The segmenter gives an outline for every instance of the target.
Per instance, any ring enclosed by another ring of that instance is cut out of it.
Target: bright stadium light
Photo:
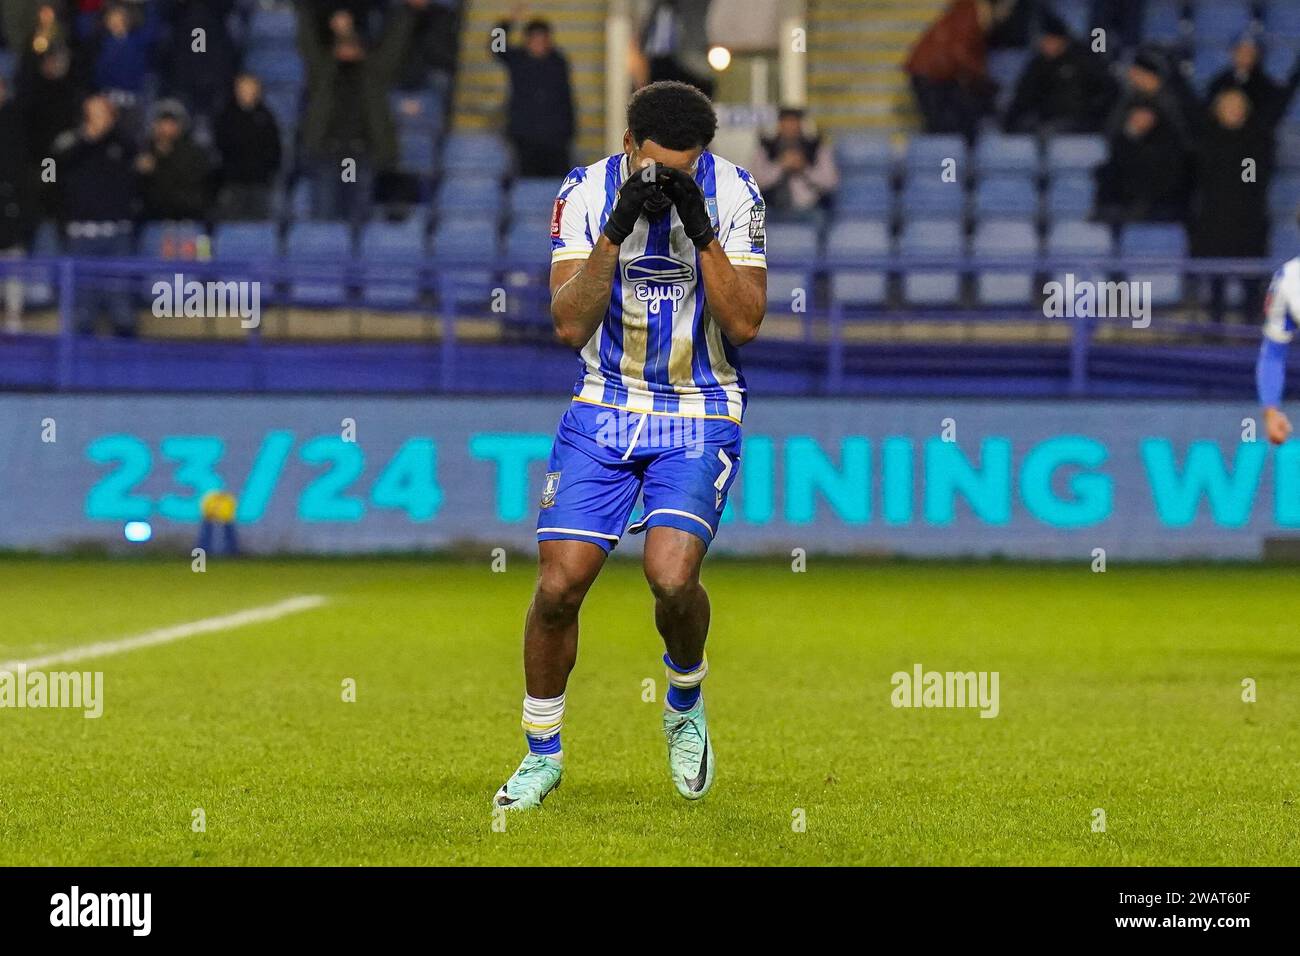
[[[725,47],[721,46],[714,46],[709,49],[707,56],[708,62],[711,68],[718,72],[725,71],[729,66],[732,59],[730,51]]]
[[[152,536],[152,528],[148,521],[128,521],[124,527],[124,536],[127,541],[134,543],[141,543],[149,541]]]

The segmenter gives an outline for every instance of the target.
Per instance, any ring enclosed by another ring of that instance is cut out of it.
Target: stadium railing
[[[795,394],[874,391],[862,378],[890,379],[879,360],[892,354],[905,369],[916,356],[931,355],[914,374],[929,380],[945,378],[945,362],[959,381],[967,364],[997,354],[1008,360],[993,367],[1024,382],[999,386],[1027,394],[1096,395],[1105,376],[1098,361],[1140,390],[1221,391],[1224,364],[1237,372],[1253,357],[1258,325],[1211,324],[1204,319],[1194,282],[1184,283],[1175,302],[1150,306],[1149,321],[1132,304],[1124,315],[1048,315],[1043,305],[1043,284],[1073,273],[1079,282],[1121,282],[1163,277],[1267,280],[1276,264],[1271,260],[1132,256],[1072,256],[892,255],[781,257],[781,271],[807,274],[801,303],[769,299],[769,322],[783,327],[746,348],[746,359],[803,370],[779,389]],[[420,355],[436,350],[437,375],[423,378],[422,391],[493,391],[476,372],[497,347],[508,365],[543,353],[569,353],[550,341],[546,264],[535,257],[443,257],[405,266],[362,260],[219,260],[47,257],[0,261],[0,289],[14,278],[30,289],[47,288],[58,317],[58,335],[12,335],[8,341],[31,341],[34,351],[10,350],[0,387],[86,388],[89,381],[109,388],[162,389],[147,375],[114,367],[89,369],[110,353],[119,365],[125,348],[146,349],[151,342],[178,343],[167,337],[118,344],[108,354],[76,330],[78,311],[88,295],[130,297],[133,310],[149,310],[154,283],[160,282],[257,283],[261,309],[331,313],[345,310],[416,315],[434,319],[438,336]],[[969,299],[934,305],[907,304],[894,292],[878,303],[844,302],[827,294],[829,275],[841,271],[884,275],[891,285],[918,273],[956,274],[968,286],[983,274],[1031,275],[1030,297],[1021,304],[979,305]],[[1038,340],[952,343],[901,342],[886,335],[864,340],[853,332],[911,322],[1004,324],[1012,322],[1067,329],[1066,342],[1056,345]],[[185,337],[183,350],[170,349],[167,360],[183,365],[208,349],[221,349],[228,362],[291,343],[281,338],[265,341],[260,324],[235,341]],[[500,320],[496,341],[467,344],[458,332],[458,320],[477,317]],[[313,353],[328,363],[347,362],[349,349],[382,347],[356,341],[313,345]],[[395,306],[366,290],[412,290],[418,297],[399,296]],[[1053,367],[1048,383],[1032,363],[1036,354]],[[303,373],[303,390],[328,390]],[[1099,344],[1101,330],[1120,331],[1119,338]],[[217,318],[237,324],[237,314]],[[388,390],[379,381],[366,390]]]

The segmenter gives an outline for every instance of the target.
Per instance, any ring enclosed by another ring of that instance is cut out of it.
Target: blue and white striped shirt
[[[743,418],[746,391],[736,352],[710,314],[701,280],[698,254],[673,208],[654,222],[643,216],[621,246],[609,307],[602,322],[580,353],[582,369],[574,390],[574,399],[632,410],[697,417]],[[723,250],[733,265],[766,268],[765,204],[752,177],[746,170],[705,150],[699,158],[695,172]],[[573,169],[560,188],[552,216],[552,262],[587,258],[603,229],[629,168],[622,152],[590,166]]]

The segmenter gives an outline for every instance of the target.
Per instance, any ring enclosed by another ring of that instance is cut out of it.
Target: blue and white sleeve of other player
[[[1275,273],[1266,302],[1264,332],[1256,368],[1257,392],[1262,407],[1277,407],[1281,404],[1285,379],[1287,351],[1297,328],[1297,319],[1300,315],[1300,257],[1289,261]]]

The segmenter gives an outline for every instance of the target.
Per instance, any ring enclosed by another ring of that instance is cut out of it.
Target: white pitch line
[[[19,669],[34,670],[85,659],[108,656],[185,639],[195,636],[274,620],[321,606],[328,600],[321,595],[300,595],[268,605],[251,608],[229,614],[161,628],[130,637],[88,644],[28,660],[0,663],[0,672],[13,672]]]

